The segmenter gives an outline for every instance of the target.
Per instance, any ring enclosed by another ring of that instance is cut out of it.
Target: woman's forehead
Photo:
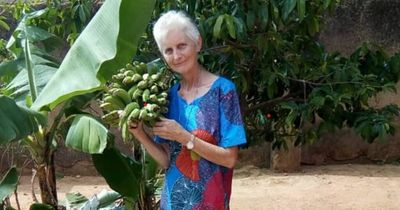
[[[176,30],[171,30],[167,32],[161,44],[167,47],[169,45],[173,46],[182,43],[194,43],[194,41],[189,38],[182,30],[178,30],[174,29]]]

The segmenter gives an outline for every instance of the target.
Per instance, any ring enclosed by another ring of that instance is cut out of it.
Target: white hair
[[[162,51],[163,41],[170,30],[176,29],[180,30],[190,39],[196,44],[200,36],[199,30],[190,18],[184,13],[180,11],[176,11],[172,10],[167,12],[160,16],[160,17],[156,22],[153,28],[153,35],[160,51]]]

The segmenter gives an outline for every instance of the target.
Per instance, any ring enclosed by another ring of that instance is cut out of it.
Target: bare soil
[[[342,210],[394,210],[400,209],[400,165],[364,165],[346,164],[344,165],[308,166],[303,166],[301,172],[288,174],[280,173],[275,173],[268,169],[251,166],[243,166],[235,170],[232,193],[231,204],[231,209],[236,210],[315,210],[323,210],[327,209]],[[81,176],[67,176],[58,180],[58,196],[60,200],[64,199],[66,192],[79,192],[89,198],[103,189],[109,189],[102,177],[90,176]],[[25,210],[29,209],[29,205],[32,201],[30,182],[30,176],[23,176],[18,189],[18,197],[21,205],[21,209]],[[38,195],[39,189],[35,183],[35,191]],[[14,196],[10,199],[16,208]],[[36,196],[40,199],[40,195]]]

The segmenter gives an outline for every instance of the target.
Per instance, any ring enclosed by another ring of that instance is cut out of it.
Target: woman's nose
[[[182,56],[182,55],[179,51],[175,50],[177,51],[174,51],[173,55],[173,59],[176,60],[180,60]]]

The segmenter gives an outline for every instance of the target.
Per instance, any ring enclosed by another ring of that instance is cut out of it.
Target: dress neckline
[[[199,96],[195,98],[190,102],[189,102],[184,98],[183,98],[179,92],[180,88],[181,88],[181,84],[179,83],[177,88],[177,92],[176,92],[178,96],[178,97],[181,101],[187,105],[189,105],[193,104],[204,97],[205,96],[211,91],[209,90],[212,90],[217,82],[221,77],[222,76],[217,76],[217,78],[213,81],[211,86],[210,87],[204,94]]]

